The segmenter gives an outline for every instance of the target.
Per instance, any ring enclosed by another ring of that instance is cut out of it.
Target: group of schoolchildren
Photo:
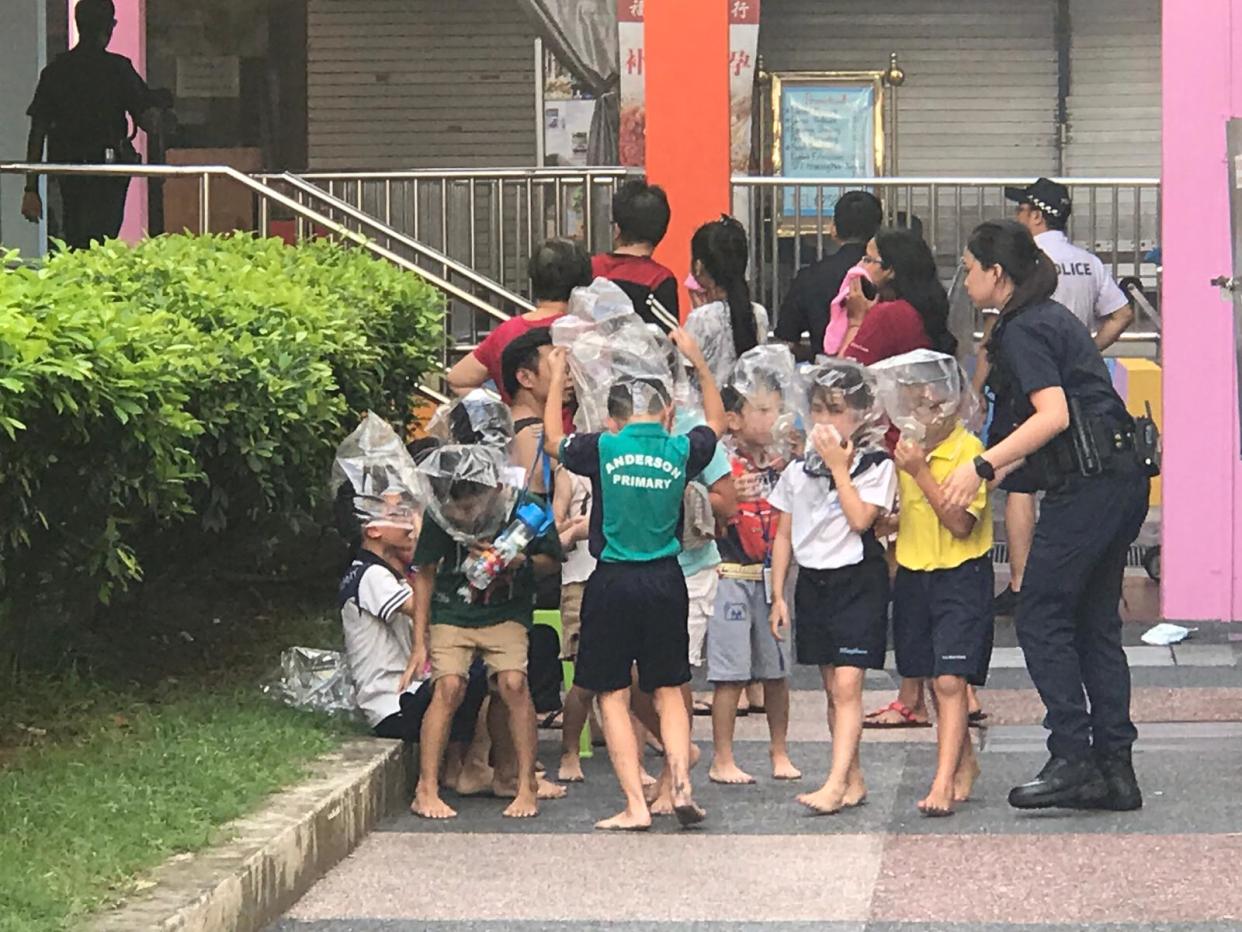
[[[969,796],[978,771],[967,727],[967,684],[984,684],[992,641],[992,520],[985,482],[967,509],[946,504],[939,482],[984,449],[962,422],[969,391],[953,358],[925,350],[868,367],[832,358],[796,370],[788,348],[757,345],[726,365],[707,357],[690,327],[667,334],[691,374],[696,402],[691,412],[671,380],[625,376],[606,387],[606,428],[574,432],[568,348],[554,345],[548,328],[527,321],[499,353],[498,389],[510,408],[508,420],[493,413],[498,399],[474,391],[453,405],[444,435],[420,450],[414,477],[405,465],[347,477],[363,540],[339,590],[347,653],[364,711],[377,734],[419,741],[420,779],[411,811],[426,818],[452,818],[440,787],[512,797],[504,815],[524,818],[583,778],[577,740],[595,705],[626,807],[596,826],[604,830],[644,830],[662,813],[691,826],[705,817],[692,794],[692,667],[705,661],[712,688],[713,782],[753,784],[733,756],[733,735],[739,700],[747,684],[762,683],[774,780],[800,779],[787,748],[791,663],[819,666],[827,699],[833,752],[826,780],[797,801],[823,815],[860,805],[867,795],[859,755],[865,670],[884,668],[890,608],[898,672],[930,681],[937,706],[938,758],[932,785],[918,808],[928,816],[948,815]],[[559,784],[537,771],[537,720],[527,678],[537,578],[559,573],[563,658],[575,661],[574,685],[565,699]],[[538,505],[529,543],[482,589],[467,578],[466,566],[486,556],[496,534],[530,503]],[[557,279],[533,320],[561,318],[571,290],[591,280],[575,253],[548,245],[531,276]],[[658,289],[648,253],[630,250],[608,268],[644,267],[623,287],[641,318],[650,314],[643,296]],[[664,753],[660,778],[644,779],[639,728],[647,730]],[[895,445],[884,436],[890,423],[902,429]],[[695,274],[710,284],[712,270],[696,262]]]

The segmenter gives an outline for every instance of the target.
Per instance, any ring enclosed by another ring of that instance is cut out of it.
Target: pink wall
[[[1235,373],[1232,305],[1221,300],[1209,279],[1232,271],[1225,123],[1232,116],[1242,116],[1242,63],[1242,15],[1242,0],[1197,0],[1193,16],[1187,14],[1185,0],[1163,0],[1163,257],[1165,481],[1164,486],[1162,612],[1169,619],[1228,620],[1242,617],[1242,510],[1237,505],[1242,486]]]
[[[139,74],[146,78],[146,45],[145,12],[146,0],[115,0],[117,26],[108,50],[130,58]],[[143,237],[148,227],[148,209],[147,182],[143,179],[135,179],[130,186],[121,238],[130,243],[136,242]],[[77,43],[77,33],[72,14],[78,0],[68,0],[69,16],[69,43],[71,47]],[[147,150],[145,133],[140,131],[135,141],[138,149],[145,157]]]

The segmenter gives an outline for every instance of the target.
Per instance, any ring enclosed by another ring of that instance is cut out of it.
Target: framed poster
[[[795,72],[772,75],[771,93],[773,120],[771,163],[775,174],[790,178],[843,178],[875,177],[884,172],[884,101],[882,72]],[[791,187],[784,190],[781,209],[781,227],[793,227],[799,218],[830,214],[840,192],[811,187],[801,191],[795,204],[796,191]]]

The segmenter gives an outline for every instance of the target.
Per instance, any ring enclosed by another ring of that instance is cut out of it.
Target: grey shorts
[[[786,633],[785,641],[777,641],[770,630],[769,609],[762,580],[739,579],[722,576],[718,584],[714,612],[708,624],[707,651],[707,677],[710,682],[740,682],[783,679],[789,677],[791,631]]]

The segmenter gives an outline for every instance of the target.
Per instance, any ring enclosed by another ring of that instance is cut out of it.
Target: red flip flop
[[[864,717],[863,728],[889,729],[906,728],[931,728],[931,721],[919,721],[910,709],[898,700],[893,700],[888,706],[869,715],[879,715],[890,710],[896,712],[902,717],[903,721],[894,723],[871,721]]]

